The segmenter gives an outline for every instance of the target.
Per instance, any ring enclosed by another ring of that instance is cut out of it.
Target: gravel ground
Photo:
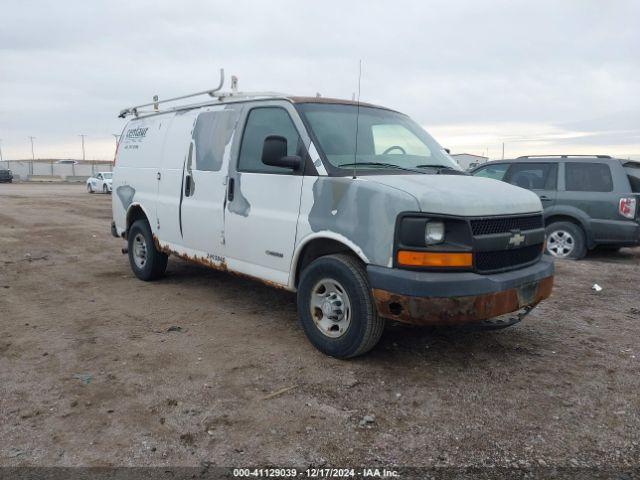
[[[368,355],[348,362],[325,357],[310,346],[296,320],[294,295],[171,258],[166,279],[150,284],[135,279],[121,250],[123,242],[110,236],[110,196],[86,194],[82,185],[0,185],[0,466],[189,466],[208,461],[222,466],[363,465],[550,467],[640,467],[640,347],[640,248],[591,255],[581,262],[558,262],[554,294],[519,325],[493,332],[389,325],[378,347]],[[595,282],[604,288],[598,294],[590,288]]]

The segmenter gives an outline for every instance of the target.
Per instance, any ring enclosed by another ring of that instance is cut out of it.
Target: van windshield
[[[436,141],[417,124],[405,115],[385,109],[360,106],[358,119],[358,107],[354,105],[308,103],[296,105],[313,132],[326,159],[333,167],[350,170],[356,169],[407,169],[412,171],[419,170],[430,173],[440,169],[461,171],[458,165]],[[356,121],[357,123],[357,156],[356,153]]]

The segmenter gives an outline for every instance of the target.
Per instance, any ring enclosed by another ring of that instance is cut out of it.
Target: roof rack
[[[571,155],[563,154],[561,155],[529,155],[521,156],[517,157],[517,159],[540,158],[556,158],[554,157],[563,158],[571,158],[575,157],[582,158],[613,158],[609,155]]]
[[[215,98],[214,102],[221,102],[226,99],[243,99],[273,97],[284,97],[287,95],[276,92],[238,92],[237,88],[238,84],[238,80],[236,76],[231,76],[231,91],[227,92],[220,92],[224,83],[224,69],[220,69],[220,81],[217,87],[207,90],[162,100],[160,100],[156,94],[153,98],[153,102],[134,106],[121,110],[118,116],[120,118],[125,118],[129,115],[137,116],[148,114],[163,113],[173,111],[194,108],[211,102],[206,101],[197,103],[176,106],[162,110],[158,109],[160,104],[167,103],[194,97],[205,95]],[[147,107],[153,107],[153,110],[139,110]]]

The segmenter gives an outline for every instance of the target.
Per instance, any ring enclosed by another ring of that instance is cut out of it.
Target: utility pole
[[[30,139],[31,144],[32,160],[30,164],[29,173],[31,175],[33,175],[33,163],[35,159],[34,148],[33,140],[34,142],[35,137],[31,136],[27,137]]]
[[[505,156],[505,142],[502,142],[502,160],[504,160]]]
[[[82,156],[83,164],[84,164],[86,159],[85,152],[85,134],[80,134],[79,137],[81,137],[82,152]],[[76,162],[72,163],[72,175],[75,176],[75,163]]]
[[[33,142],[36,137],[31,136],[27,137],[30,139],[31,145],[32,161],[36,160],[35,159],[34,150],[34,144]]]
[[[80,134],[82,146],[82,160],[85,161],[85,136],[87,135],[81,134]]]
[[[0,139],[0,162],[4,161],[3,160],[2,149],[1,147],[2,139]],[[9,168],[9,160],[6,161],[7,167],[8,170]]]

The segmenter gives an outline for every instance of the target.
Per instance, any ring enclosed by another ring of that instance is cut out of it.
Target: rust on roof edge
[[[390,108],[378,105],[368,103],[364,102],[358,102],[353,100],[349,100],[327,97],[318,97],[296,96],[286,97],[293,103],[308,103],[331,104],[348,105],[355,106],[359,105],[363,107],[367,107],[383,109],[399,113],[402,113]]]

